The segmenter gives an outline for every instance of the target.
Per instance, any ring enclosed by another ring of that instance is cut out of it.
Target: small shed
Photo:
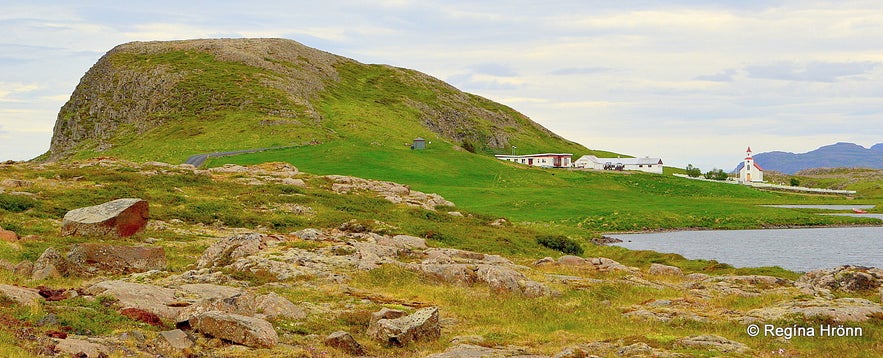
[[[421,150],[425,149],[426,143],[425,139],[419,137],[415,139],[414,138],[413,143],[411,148],[417,150]]]

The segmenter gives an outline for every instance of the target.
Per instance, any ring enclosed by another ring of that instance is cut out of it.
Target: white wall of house
[[[653,173],[662,174],[663,168],[662,160],[658,158],[651,158],[647,157],[641,158],[599,158],[592,155],[584,155],[573,162],[575,167],[580,168],[603,170],[606,163],[611,163],[613,164],[622,163],[625,170],[641,171]]]
[[[526,155],[497,155],[496,158],[502,160],[513,162],[526,165],[546,167],[571,167],[571,154],[547,154]],[[555,162],[557,158],[558,163]]]
[[[663,173],[663,164],[625,164],[625,170],[643,171],[645,172],[661,174]]]

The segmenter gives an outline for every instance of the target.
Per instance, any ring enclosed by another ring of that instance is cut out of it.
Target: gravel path
[[[219,152],[203,154],[199,154],[191,156],[184,163],[193,165],[198,168],[202,166],[208,158],[212,158],[235,155],[249,153],[253,153],[260,152],[268,150],[291,148],[293,146],[284,146],[280,147],[275,147],[263,148],[244,150],[235,151]]]

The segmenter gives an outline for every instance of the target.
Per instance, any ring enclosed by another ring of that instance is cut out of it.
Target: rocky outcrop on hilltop
[[[123,44],[110,50],[84,75],[68,102],[62,107],[55,125],[50,151],[53,159],[61,158],[85,141],[94,141],[110,146],[109,140],[123,128],[128,128],[141,132],[163,124],[165,118],[173,118],[177,115],[193,116],[231,107],[249,106],[253,98],[235,98],[219,89],[205,88],[194,88],[186,83],[187,77],[203,70],[187,64],[202,55],[209,56],[217,61],[235,63],[264,71],[273,75],[254,77],[265,86],[285,93],[287,101],[268,107],[255,108],[261,112],[282,118],[299,116],[320,119],[318,112],[310,103],[322,90],[328,81],[337,79],[336,63],[351,60],[311,48],[290,40],[278,39],[206,39],[202,40],[135,42]],[[163,63],[140,62],[141,57],[166,53],[172,57]],[[196,103],[208,91],[213,100]]]
[[[399,136],[417,136],[429,131],[456,145],[467,143],[472,150],[484,148],[508,148],[513,138],[526,139],[549,148],[579,148],[578,144],[566,140],[512,109],[484,98],[463,92],[444,82],[421,72],[389,66],[368,65],[284,39],[200,39],[175,41],[132,42],[116,46],[105,54],[83,77],[68,101],[60,110],[55,125],[48,160],[62,160],[80,152],[100,153],[123,145],[143,154],[148,144],[139,145],[140,134],[169,125],[176,125],[174,133],[184,132],[190,137],[202,135],[212,123],[232,112],[251,114],[241,125],[243,129],[266,128],[265,136],[273,136],[275,127],[293,130],[305,126],[323,129],[304,138],[296,137],[299,144],[313,144],[335,138],[361,138],[365,133],[351,129],[362,127],[336,124],[327,128],[328,118],[339,115],[328,111],[338,100],[346,107],[365,99],[334,92],[339,86],[353,92],[377,91],[377,98],[371,97],[371,103],[402,103],[411,115],[395,117],[401,122],[380,123]],[[220,137],[212,145],[192,143],[188,147],[189,155],[222,151],[256,149],[252,148],[223,148],[224,138]],[[359,123],[359,118],[335,119]],[[265,144],[279,142],[263,138]]]

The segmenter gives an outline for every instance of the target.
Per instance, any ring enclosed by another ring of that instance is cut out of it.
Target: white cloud
[[[40,86],[36,84],[11,83],[7,82],[0,82],[0,102],[23,102],[24,100],[17,97],[23,94],[34,91],[40,88]]]

